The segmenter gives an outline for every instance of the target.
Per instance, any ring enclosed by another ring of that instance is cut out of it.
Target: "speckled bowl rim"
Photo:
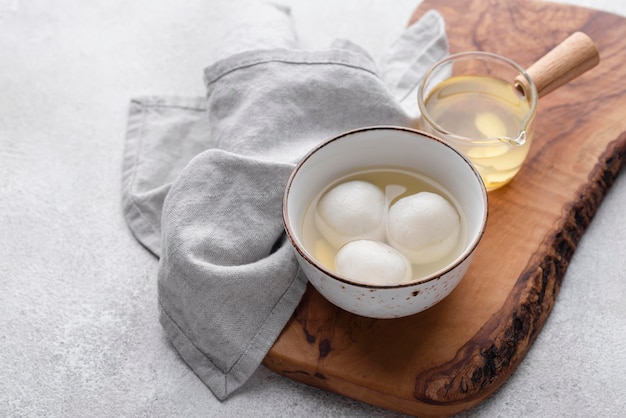
[[[284,229],[294,249],[309,263],[329,277],[346,284],[357,287],[369,289],[395,289],[406,288],[427,283],[440,278],[456,268],[474,253],[484,234],[488,216],[488,195],[482,178],[471,162],[461,153],[445,142],[427,133],[414,129],[405,127],[380,125],[354,129],[347,131],[320,143],[306,154],[297,164],[288,179],[283,196],[282,213]],[[430,140],[436,141],[450,150],[464,161],[479,182],[484,213],[480,225],[480,230],[473,240],[453,262],[445,267],[423,278],[404,283],[389,285],[376,285],[350,280],[337,274],[320,263],[301,246],[290,226],[288,208],[288,201],[293,181],[304,164],[321,149],[328,146],[344,137],[355,134],[373,130],[382,131],[390,130],[401,131],[424,137]]]

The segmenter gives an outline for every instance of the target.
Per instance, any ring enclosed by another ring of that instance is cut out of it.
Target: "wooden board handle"
[[[527,72],[535,84],[539,99],[572,80],[597,65],[600,60],[598,50],[592,39],[582,32],[575,32],[537,61],[527,69]],[[529,88],[527,80],[520,76],[516,80],[516,84],[521,85],[524,91],[528,91]]]

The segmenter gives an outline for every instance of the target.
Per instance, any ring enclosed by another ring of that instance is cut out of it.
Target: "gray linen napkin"
[[[381,60],[382,72],[363,49],[345,40],[324,51],[298,50],[287,8],[267,6],[253,12],[225,45],[217,62],[205,69],[206,98],[146,97],[133,100],[130,105],[123,170],[123,211],[128,224],[138,241],[159,258],[158,288],[161,324],[180,356],[220,400],[242,386],[258,367],[297,306],[307,285],[285,236],[281,216],[282,195],[288,177],[298,160],[309,150],[322,141],[347,130],[372,125],[409,125],[415,115],[412,105],[404,105],[426,68],[448,52],[443,18],[432,10],[406,31]],[[258,24],[275,32],[271,37]],[[268,26],[268,19],[277,25]]]

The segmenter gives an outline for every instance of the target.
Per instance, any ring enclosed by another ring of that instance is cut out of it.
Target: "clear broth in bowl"
[[[446,267],[458,257],[466,246],[467,236],[467,227],[464,213],[457,201],[441,186],[434,181],[418,173],[392,167],[377,167],[348,175],[336,180],[318,193],[309,204],[304,217],[302,238],[305,249],[322,265],[331,271],[335,271],[334,260],[338,250],[326,240],[316,227],[315,220],[315,213],[319,199],[330,189],[342,183],[355,180],[366,181],[379,187],[385,193],[387,209],[395,202],[403,197],[423,192],[435,193],[447,200],[458,213],[461,227],[458,241],[452,251],[440,259],[424,264],[412,264],[413,274],[413,281],[428,276]]]

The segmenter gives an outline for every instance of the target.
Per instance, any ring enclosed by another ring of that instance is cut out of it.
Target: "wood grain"
[[[524,167],[510,184],[489,194],[489,218],[485,234],[468,273],[448,298],[425,312],[405,318],[390,320],[376,320],[355,316],[333,306],[310,287],[289,323],[264,360],[268,368],[299,381],[369,403],[411,415],[440,416],[456,414],[472,407],[491,395],[515,370],[541,330],[554,304],[562,281],[577,244],[614,180],[626,162],[626,124],[623,113],[626,108],[624,52],[626,48],[626,20],[615,15],[570,6],[524,0],[425,0],[411,18],[412,23],[429,9],[437,9],[444,17],[452,51],[483,50],[500,53],[527,67],[573,32],[582,31],[594,40],[600,52],[601,64],[540,100],[534,142]]]
[[[592,39],[587,35],[581,32],[575,32],[560,43],[553,49],[533,63],[526,71],[534,83],[536,88],[538,97],[542,97],[564,85],[594,67],[599,63],[599,52]],[[528,92],[530,88],[528,79],[520,75],[515,80],[515,84],[520,87],[522,92]]]

